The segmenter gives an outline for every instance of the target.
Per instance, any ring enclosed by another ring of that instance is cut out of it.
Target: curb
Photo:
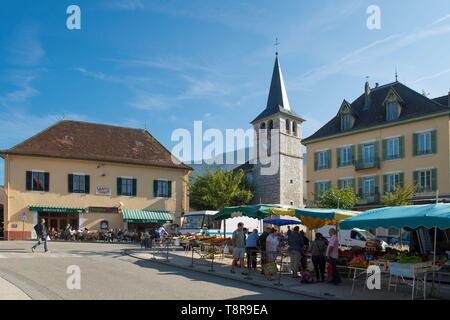
[[[138,256],[133,255],[128,252],[131,249],[124,249],[123,252],[127,255],[134,258],[141,260],[153,262],[168,266],[174,267],[193,272],[196,272],[213,276],[219,277],[219,278],[241,282],[255,286],[268,288],[280,291],[291,293],[308,297],[316,299],[325,300],[345,300],[335,296],[331,297],[327,297],[322,295],[317,295],[309,293],[289,289],[278,286],[273,286],[267,285],[263,283],[257,283],[243,279],[238,279],[220,274],[215,273],[197,269],[185,266],[174,264],[159,260],[146,259]]]

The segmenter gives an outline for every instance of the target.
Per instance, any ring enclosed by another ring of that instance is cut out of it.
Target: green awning
[[[60,213],[83,213],[85,212],[85,208],[75,207],[63,207],[45,206],[29,206],[29,210],[32,211],[41,212]]]
[[[123,219],[124,222],[135,223],[154,223],[163,224],[169,221],[173,221],[172,216],[169,212],[165,211],[156,211],[144,210],[122,209]]]

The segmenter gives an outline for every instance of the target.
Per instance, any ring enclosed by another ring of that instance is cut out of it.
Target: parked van
[[[388,244],[386,242],[378,240],[375,235],[364,229],[355,228],[350,230],[341,229],[343,230],[338,230],[339,242],[341,246],[356,247],[365,248],[368,242],[376,243],[376,245],[381,247],[384,250]],[[329,232],[330,229],[336,227],[333,225],[329,225],[323,227],[316,230],[316,234],[318,232],[322,234],[325,238],[330,239]]]
[[[244,223],[244,227],[251,231],[256,228],[260,232],[262,232],[262,222],[256,219],[243,216],[241,217],[230,218],[225,220],[213,220],[211,217],[219,211],[193,211],[191,212],[187,212],[184,216],[181,227],[179,230],[181,234],[201,234],[204,228],[206,227],[210,235],[223,235],[226,226],[226,236],[228,237],[237,229],[237,225],[240,221]]]

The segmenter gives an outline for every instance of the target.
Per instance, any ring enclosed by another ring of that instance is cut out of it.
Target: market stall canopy
[[[298,220],[288,219],[268,219],[262,221],[266,224],[270,224],[278,226],[295,225],[303,225],[303,223],[302,222]]]
[[[169,221],[172,221],[172,216],[169,212],[165,211],[156,211],[144,210],[122,209],[123,219],[124,222],[135,223],[153,223],[164,224]]]
[[[360,214],[356,211],[345,210],[341,209],[330,209],[308,208],[284,208],[280,209],[276,208],[270,208],[270,213],[278,215],[282,215],[295,216],[299,218],[307,228],[311,229],[315,229],[331,224],[335,224],[342,220]]]
[[[388,207],[370,210],[345,220],[340,223],[340,229],[365,228],[376,228],[380,227],[387,228],[393,227],[398,228],[408,228],[415,229],[421,227],[430,229],[436,227],[442,229],[450,228],[450,204],[444,203],[440,203],[436,204],[416,205],[406,206]]]
[[[237,217],[244,216],[251,217],[249,218],[264,219],[270,215],[269,208],[284,208],[284,206],[275,204],[260,204],[256,205],[245,205],[229,207],[225,207],[215,214],[212,218],[214,220],[220,220]]]
[[[29,208],[30,211],[40,212],[59,213],[83,213],[86,211],[85,208],[75,207],[64,207],[52,206],[34,205],[30,205]]]

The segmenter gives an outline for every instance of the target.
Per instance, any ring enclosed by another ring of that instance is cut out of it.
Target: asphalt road
[[[259,287],[230,280],[193,272],[148,261],[139,260],[122,254],[122,249],[134,247],[129,244],[75,243],[50,242],[50,253],[43,253],[41,247],[37,253],[30,253],[31,242],[21,241],[19,242],[0,242],[0,277],[12,283],[33,299],[89,299],[174,299],[178,300],[187,299],[199,300],[206,299],[239,299],[243,300],[262,299],[297,299],[301,300],[309,298],[300,295],[283,292],[263,287]],[[78,266],[81,273],[81,289],[68,289],[66,282],[71,275],[67,273],[68,266]]]

